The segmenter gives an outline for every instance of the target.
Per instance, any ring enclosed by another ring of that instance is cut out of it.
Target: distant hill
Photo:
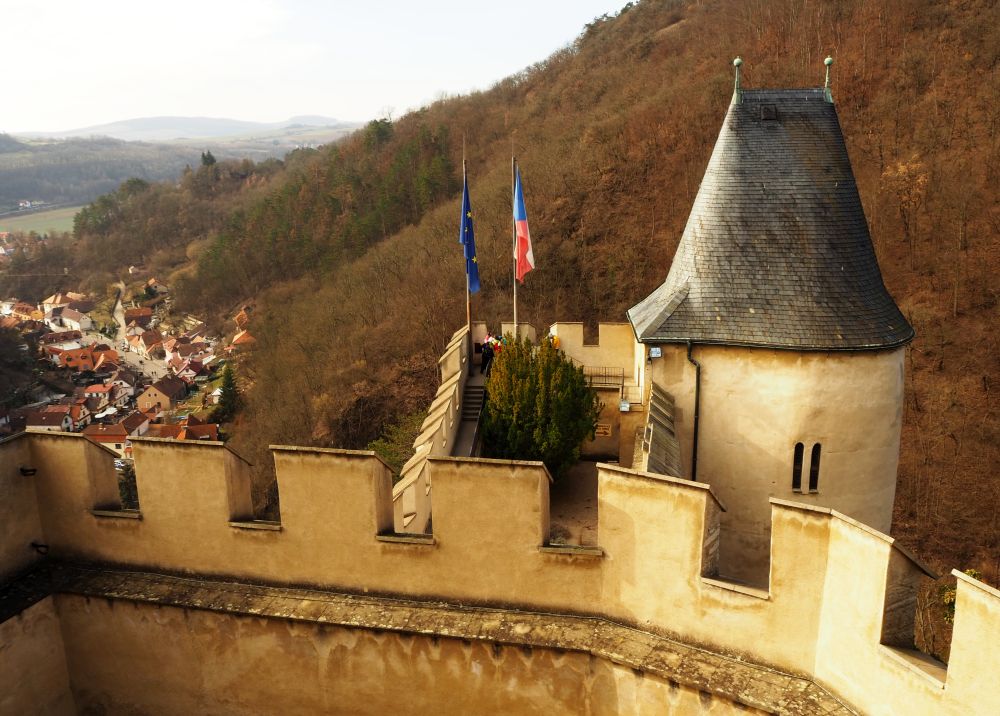
[[[87,203],[116,188],[126,179],[139,178],[149,181],[176,180],[186,165],[197,166],[201,152],[209,148],[218,159],[251,159],[255,161],[281,157],[298,148],[319,146],[340,139],[360,125],[320,116],[296,116],[282,122],[262,123],[219,118],[165,117],[140,118],[63,132],[26,134],[17,137],[0,133],[0,214],[16,205],[21,200],[40,201],[58,205]]]
[[[44,139],[17,139],[0,134],[0,213],[15,206],[20,200],[41,201],[56,205],[88,203],[101,194],[113,190],[126,179],[136,177],[151,181],[177,178],[186,165],[200,162],[200,153],[196,148],[187,146],[127,142],[106,137],[85,139],[77,138],[60,140]]]
[[[162,142],[171,140],[240,137],[270,133],[288,128],[318,127],[353,128],[358,124],[327,117],[309,115],[293,117],[285,121],[269,123],[238,120],[226,118],[167,116],[136,118],[98,125],[55,132],[23,132],[23,136],[45,138],[94,137],[109,137],[126,141]]]
[[[24,150],[26,147],[23,143],[6,134],[0,134],[0,153],[16,152]]]

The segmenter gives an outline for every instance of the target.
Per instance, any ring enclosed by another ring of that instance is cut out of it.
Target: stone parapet
[[[986,645],[1000,643],[1000,599],[995,592],[961,579],[950,665],[939,680],[904,659],[905,605],[924,570],[888,537],[831,510],[773,499],[769,584],[755,590],[725,582],[713,570],[721,505],[707,485],[604,465],[598,467],[598,555],[548,550],[549,476],[540,463],[432,457],[425,466],[435,483],[434,517],[430,540],[394,540],[391,471],[372,452],[273,447],[282,511],[279,529],[240,529],[243,483],[222,445],[151,439],[135,440],[136,479],[140,510],[116,520],[108,486],[116,479],[112,462],[87,441],[72,434],[28,433],[0,444],[0,483],[5,521],[2,572],[9,575],[41,559],[40,549],[53,559],[197,576],[222,575],[249,582],[308,585],[353,594],[401,595],[410,599],[600,617],[664,635],[721,654],[809,678],[867,713],[987,713],[1000,711],[1000,697],[983,675],[996,672],[998,654]]]

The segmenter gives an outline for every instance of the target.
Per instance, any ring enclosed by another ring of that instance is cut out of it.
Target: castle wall
[[[550,327],[550,333],[559,337],[560,343],[559,348],[582,365],[598,367],[615,367],[623,369],[626,380],[633,378],[633,366],[635,339],[630,323],[599,323],[598,328],[598,342],[594,344],[584,344],[584,324],[577,322],[557,322]]]
[[[47,597],[0,624],[0,714],[41,714],[56,716],[70,716],[77,713],[71,692],[60,623],[51,597]]]
[[[425,533],[431,517],[430,484],[425,463],[430,456],[451,455],[460,428],[462,399],[470,365],[473,355],[470,351],[470,328],[463,327],[454,333],[439,362],[441,384],[424,420],[421,431],[414,442],[414,454],[401,469],[400,480],[392,490],[393,500],[394,526],[398,532]],[[472,333],[485,336],[485,323],[473,324]]]
[[[833,508],[886,533],[890,528],[902,417],[904,350],[849,353],[813,353],[697,345],[692,356],[702,365],[697,481],[709,482],[729,511],[722,517],[722,570],[732,577],[759,583],[766,582],[770,512],[767,499],[774,497]],[[691,475],[695,371],[687,359],[685,346],[663,345],[661,358],[653,359],[648,372],[652,380],[674,396],[676,423],[686,477]],[[811,450],[817,442],[821,447],[818,492],[808,492]],[[802,492],[792,490],[793,453],[797,442],[803,443]]]
[[[60,595],[56,598],[65,633],[74,694],[81,711],[116,713],[202,713],[225,714],[270,713],[309,716],[316,714],[460,714],[491,713],[660,714],[672,709],[685,714],[763,713],[749,707],[736,707],[728,700],[636,673],[632,669],[579,652],[502,645],[494,643],[345,628],[336,626]]]
[[[890,540],[862,525],[848,520],[839,520],[831,524],[830,543],[825,590],[822,599],[824,607],[818,638],[818,656],[815,668],[817,676],[823,682],[837,684],[841,694],[851,702],[863,697],[866,711],[874,714],[925,713],[928,695],[942,692],[945,669],[938,668],[940,678],[931,678],[910,659],[914,658],[912,621],[916,606],[914,601],[906,610],[911,621],[907,636],[897,633],[889,637],[900,646],[908,646],[910,651],[885,646],[884,621],[865,618],[866,614],[878,613],[883,609],[892,613],[894,602],[912,593],[914,598],[921,573],[917,566],[894,548]],[[859,565],[887,565],[887,570],[894,572],[892,581],[857,580]],[[901,668],[889,672],[882,667],[887,659],[897,660]]]
[[[599,323],[598,328],[598,343],[584,344],[584,324],[576,322],[557,322],[550,327],[549,332],[559,337],[559,349],[579,364],[591,368],[617,368],[622,370],[623,384],[620,393],[618,388],[597,388],[603,407],[598,422],[599,429],[603,427],[606,434],[596,434],[594,440],[585,442],[581,447],[581,454],[593,456],[616,456],[622,465],[632,465],[636,431],[645,424],[641,389],[645,364],[642,346],[636,343],[630,323]],[[632,404],[629,412],[621,414],[619,405],[623,398]]]
[[[519,338],[528,340],[533,343],[537,342],[537,335],[535,327],[530,324],[522,322],[518,322],[517,329],[517,334]],[[500,336],[514,335],[514,323],[512,322],[501,322]]]
[[[953,689],[957,694],[982,695],[983,713],[1000,713],[1000,656],[998,646],[1000,642],[1000,591],[953,569],[952,574],[957,580],[956,603],[951,655],[948,668],[946,688]],[[959,655],[955,651],[955,644],[959,645]]]
[[[0,524],[2,528],[3,538],[0,542],[0,583],[29,566],[39,556],[31,546],[31,542],[42,542],[42,530],[38,507],[35,497],[35,482],[32,477],[22,475],[19,468],[30,464],[28,441],[19,439],[0,440]]]
[[[53,558],[112,563],[154,571],[226,576],[254,582],[312,585],[341,592],[381,594],[556,613],[591,614],[673,635],[684,642],[816,679],[870,713],[968,713],[972,703],[1000,712],[1000,696],[981,672],[998,674],[1000,655],[987,645],[1000,643],[1000,597],[963,581],[959,584],[958,612],[946,686],[909,661],[898,648],[882,645],[887,610],[897,624],[895,604],[905,604],[917,568],[885,536],[827,509],[771,502],[770,578],[765,590],[750,589],[714,577],[721,506],[707,485],[606,466],[598,468],[598,549],[548,546],[548,476],[542,464],[434,457],[427,463],[435,488],[433,535],[418,539],[393,534],[389,469],[370,453],[279,447],[274,450],[282,512],[281,526],[241,522],[224,446],[153,439],[136,439],[136,473],[141,515],[92,510],[101,493],[102,452],[78,436],[34,432],[17,439],[28,444],[44,537]],[[0,444],[0,465],[17,449],[16,441]],[[4,481],[25,479],[8,471],[0,475]]]

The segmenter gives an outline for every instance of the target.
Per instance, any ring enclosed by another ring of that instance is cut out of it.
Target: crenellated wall
[[[277,446],[273,448],[282,509],[282,524],[245,521],[246,482],[222,444],[137,438],[134,449],[140,512],[122,512],[109,502],[109,486],[114,485],[113,458],[83,438],[72,434],[28,433],[0,444],[0,487],[5,515],[23,515],[4,535],[2,573],[9,574],[40,558],[30,542],[46,543],[51,558],[106,563],[152,571],[219,576],[269,584],[298,584],[345,592],[401,595],[409,598],[576,614],[592,614],[814,679],[866,713],[996,713],[1000,631],[1000,593],[972,580],[960,578],[954,640],[947,674],[905,650],[881,643],[905,644],[905,609],[923,569],[885,536],[834,511],[772,499],[770,581],[765,591],[716,580],[713,570],[722,507],[708,486],[604,465],[598,469],[598,549],[548,545],[548,474],[539,463],[431,457],[425,466],[434,481],[434,518],[431,536],[400,535],[394,531],[390,470],[372,453]],[[20,466],[36,472],[22,476]]]
[[[402,532],[425,533],[431,517],[431,486],[426,460],[432,456],[450,455],[460,428],[463,391],[468,377],[472,355],[470,351],[470,328],[464,327],[454,333],[439,361],[441,382],[436,395],[429,408],[420,433],[414,442],[414,453],[401,470],[400,480],[393,488],[393,509],[395,530]],[[485,324],[475,324],[474,329],[485,335]]]

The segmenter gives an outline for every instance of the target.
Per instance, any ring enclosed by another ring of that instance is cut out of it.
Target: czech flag
[[[525,275],[534,268],[535,264],[527,221],[526,211],[523,196],[519,168],[515,169],[515,180],[513,214],[516,239],[514,256],[515,262],[515,273],[517,280],[523,284]]]
[[[475,245],[474,232],[467,179],[464,175],[463,179],[464,183],[459,243],[463,244],[467,270],[469,293],[477,293],[480,289],[480,281],[478,267],[478,259]]]

